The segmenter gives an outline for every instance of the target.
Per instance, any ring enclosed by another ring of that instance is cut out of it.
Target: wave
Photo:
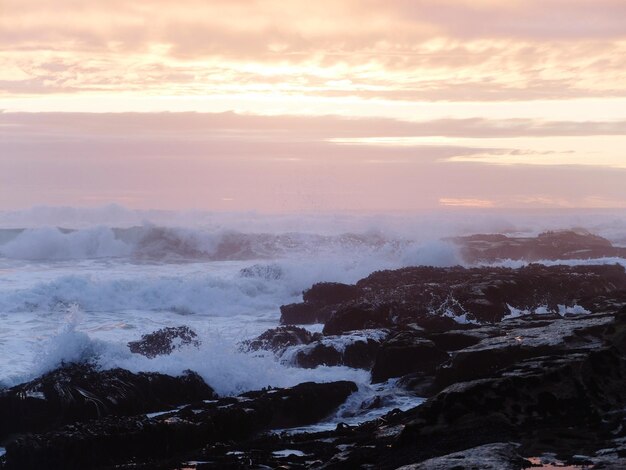
[[[142,260],[202,260],[211,261],[267,259],[297,254],[310,255],[349,250],[388,251],[397,251],[412,245],[411,240],[388,238],[379,233],[347,233],[336,235],[323,235],[297,232],[273,234],[269,233],[246,233],[227,230],[213,231],[198,229],[164,227],[147,225],[138,227],[122,228],[98,227],[72,230],[54,227],[33,228],[20,230],[10,229],[0,230],[0,256],[10,259],[33,260],[65,260],[125,257]]]
[[[164,311],[180,314],[189,314],[230,315],[242,313],[251,313],[276,308],[276,302],[290,299],[288,286],[270,283],[263,279],[242,277],[237,279],[201,274],[194,276],[154,276],[98,278],[89,274],[81,275],[77,274],[59,277],[50,281],[39,282],[31,286],[4,292],[0,299],[0,312],[65,312],[70,305],[75,304],[87,312],[111,312],[131,310]]]
[[[16,278],[0,290],[0,312],[63,312],[74,303],[87,312],[114,312],[132,310],[163,311],[181,314],[199,314],[217,316],[244,314],[257,315],[261,312],[273,311],[277,314],[279,305],[300,301],[302,292],[316,282],[324,281],[354,283],[377,269],[388,269],[420,263],[420,255],[424,255],[423,260],[443,265],[458,264],[452,253],[441,248],[440,260],[434,259],[428,250],[415,249],[405,253],[379,253],[375,257],[371,251],[339,251],[324,255],[298,256],[252,264],[241,261],[195,263],[180,265],[163,263],[135,264],[126,261],[108,262],[103,265],[98,262],[82,262],[79,268],[73,263],[62,270],[55,268],[53,277],[48,279],[45,269],[39,280]]]
[[[118,238],[113,230],[109,228],[101,227],[78,230],[65,230],[53,227],[36,228],[19,231],[13,230],[1,230],[0,240],[5,239],[4,243],[0,244],[0,256],[12,259],[37,260],[59,260],[129,256],[132,252],[132,247]]]
[[[31,365],[13,373],[0,378],[0,387],[8,387],[34,378],[65,363],[78,362],[89,362],[104,369],[119,367],[135,372],[153,371],[173,375],[181,375],[187,368],[196,371],[221,395],[233,395],[270,386],[275,387],[289,387],[305,381],[328,382],[338,380],[353,380],[359,383],[369,382],[369,372],[345,367],[320,367],[316,369],[303,369],[287,367],[276,360],[273,354],[248,354],[240,351],[237,340],[224,335],[220,329],[206,322],[190,322],[191,326],[198,335],[201,346],[181,348],[168,355],[151,358],[131,353],[126,344],[128,339],[139,337],[141,330],[131,330],[128,337],[121,337],[119,330],[114,337],[97,337],[88,330],[89,319],[87,312],[83,312],[77,305],[67,307],[65,321],[56,332],[34,346],[36,350]],[[21,351],[27,355],[29,351]]]

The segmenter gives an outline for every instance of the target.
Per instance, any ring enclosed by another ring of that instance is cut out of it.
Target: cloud
[[[89,204],[123,197],[126,204],[140,208],[197,208],[218,210],[300,211],[305,210],[361,210],[376,211],[432,209],[442,206],[493,203],[493,207],[551,207],[555,205],[584,206],[608,204],[615,208],[626,199],[626,169],[573,165],[499,165],[492,162],[465,161],[481,154],[499,155],[507,149],[490,147],[494,139],[479,135],[517,134],[518,151],[544,141],[546,132],[579,132],[591,148],[608,137],[588,134],[592,132],[620,131],[621,123],[547,123],[519,120],[504,123],[485,120],[445,120],[415,123],[381,119],[349,119],[337,117],[246,116],[233,113],[214,114],[172,113],[139,114],[0,113],[0,208],[26,207],[37,204]],[[442,133],[473,134],[474,146],[449,144],[377,145],[365,141],[349,145],[334,143],[332,137],[351,136],[357,140],[379,135],[409,135]]]
[[[275,0],[244,2],[228,0],[178,2],[158,0],[147,5],[119,0],[101,2],[4,0],[0,24],[0,70],[19,67],[20,73],[1,77],[0,89],[9,94],[31,93],[128,92],[180,95],[236,94],[273,91],[312,96],[378,98],[398,100],[514,100],[592,96],[626,96],[626,4],[620,0],[472,1],[431,0],[286,2]]]
[[[445,137],[486,138],[541,137],[568,136],[626,136],[626,121],[547,121],[528,119],[493,119],[479,118],[457,119],[440,119],[425,121],[411,121],[381,118],[353,118],[338,116],[265,116],[230,112],[218,113],[20,113],[0,112],[0,134],[5,141],[13,139],[59,139],[64,137],[81,136],[85,139],[101,137],[114,140],[176,138],[180,139],[207,140],[219,138],[228,140],[239,139],[262,141],[321,141],[333,139],[401,138],[441,136]]]

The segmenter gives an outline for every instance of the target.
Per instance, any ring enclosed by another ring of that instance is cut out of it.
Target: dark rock
[[[531,466],[530,462],[519,455],[518,450],[518,446],[510,443],[494,443],[468,449],[458,452],[426,460],[417,464],[407,465],[399,468],[396,470],[452,470],[450,469],[463,470],[477,469],[484,470],[521,470]]]
[[[303,292],[303,303],[292,304],[281,306],[281,324],[301,324],[324,323],[334,311],[333,307],[339,304],[353,300],[359,295],[359,291],[355,286],[340,283],[327,282],[314,284],[310,289]]]
[[[341,365],[354,368],[369,369],[373,366],[375,358],[381,343],[388,332],[375,330],[376,331],[362,331],[340,336],[328,336],[317,340],[308,345],[291,352],[292,356],[291,362],[297,366],[305,368],[314,368],[321,365],[330,366],[337,366]]]
[[[382,328],[390,328],[397,324],[396,308],[395,304],[376,306],[372,304],[348,304],[347,306],[340,309],[331,316],[325,324],[323,331],[323,335],[340,335],[350,331],[358,330]]]
[[[143,335],[140,340],[129,342],[128,346],[131,352],[143,355],[149,358],[155,357],[159,355],[166,355],[171,353],[175,350],[188,345],[196,347],[200,347],[200,342],[197,338],[197,334],[187,326],[180,326],[178,327],[167,327],[156,331],[152,333]]]
[[[567,353],[575,353],[596,348],[604,343],[603,332],[615,320],[612,314],[596,314],[594,315],[583,315],[571,318],[543,319],[542,316],[507,320],[500,324],[501,332],[500,336],[488,337],[473,345],[452,353],[451,361],[438,371],[437,382],[440,387],[466,380],[487,377],[501,369],[529,358]]]
[[[469,349],[480,355],[479,351],[490,350],[475,366],[471,361],[466,363],[462,381],[439,390],[431,380],[445,375],[444,367],[438,367],[430,376],[419,372],[404,376],[399,381],[400,385],[434,394],[420,406],[404,412],[395,410],[380,418],[357,426],[339,425],[335,430],[322,433],[260,437],[224,447],[214,446],[193,454],[195,459],[213,462],[205,468],[281,468],[309,468],[313,466],[329,469],[373,468],[387,470],[410,464],[427,468],[484,467],[493,459],[500,467],[527,465],[518,456],[534,457],[553,452],[562,461],[573,464],[586,463],[618,469],[626,456],[626,432],[624,428],[626,397],[626,313],[616,312],[566,317],[546,315],[532,315],[509,319],[498,325],[483,326],[470,330],[455,330],[454,334],[469,334],[479,343],[451,352],[455,358]],[[393,334],[405,333],[418,340],[446,336],[413,326]],[[272,450],[297,449],[303,454],[276,458]],[[511,454],[500,445],[509,440],[521,445]],[[513,344],[523,342],[524,353],[516,356]],[[380,406],[382,397],[364,405]]]
[[[382,344],[378,352],[372,371],[372,383],[382,382],[390,378],[412,373],[419,372],[432,375],[438,366],[448,359],[448,354],[440,349],[431,341],[422,337],[420,332],[404,331],[394,335]]]
[[[406,390],[412,391],[416,395],[422,397],[427,397],[432,396],[435,391],[435,377],[433,373],[429,374],[422,372],[414,372],[402,376],[397,382],[398,386]]]
[[[110,417],[91,422],[67,426],[45,434],[20,436],[7,444],[7,469],[67,469],[90,468],[113,465],[117,463],[142,459],[156,460],[168,458],[217,442],[240,441],[263,429],[311,424],[327,416],[358,388],[351,382],[335,382],[324,384],[306,383],[287,389],[276,389],[247,393],[237,398],[227,398],[211,402],[199,402],[176,411],[149,418],[145,416],[116,418]]]
[[[610,241],[585,231],[557,231],[543,233],[535,237],[508,237],[504,235],[474,235],[449,239],[461,247],[461,253],[466,262],[493,262],[499,260],[509,259],[533,261],[548,260],[579,259],[588,259],[608,257],[626,257],[626,248],[620,247],[613,247]]]
[[[294,303],[280,306],[281,317],[280,318],[280,323],[286,325],[308,324],[323,323],[327,320],[334,311],[333,306],[322,306],[312,303]]]
[[[355,299],[359,294],[359,290],[356,286],[333,282],[315,283],[311,288],[303,292],[303,302],[315,303],[321,305],[331,305],[341,303]]]
[[[181,377],[173,377],[156,373],[143,373],[135,374],[122,369],[99,371],[87,364],[72,364],[48,373],[33,381],[0,391],[0,439],[11,433],[24,432],[42,432],[64,424],[98,418],[110,415],[122,416],[170,409],[182,404],[215,397],[214,391],[195,373],[188,371]]]
[[[511,360],[501,360],[501,355],[496,353],[484,356],[479,363],[468,362],[463,365],[465,382],[455,382],[414,410],[412,419],[404,428],[398,443],[399,448],[411,448],[418,443],[419,447],[445,448],[451,451],[505,439],[521,440],[524,455],[536,455],[546,451],[578,454],[602,446],[602,442],[620,430],[626,402],[626,390],[623,386],[626,375],[626,358],[617,346],[621,339],[620,333],[626,326],[626,321],[618,315],[593,315],[584,319],[561,319],[547,325],[525,330],[528,350],[534,345],[542,355],[525,359],[521,355]]]
[[[291,346],[301,345],[305,345],[320,339],[322,335],[318,333],[312,333],[305,329],[290,325],[288,326],[283,326],[268,330],[263,333],[256,338],[242,343],[242,349],[250,351],[267,350],[277,353],[282,353],[287,348]]]
[[[552,266],[530,265],[517,269],[484,267],[468,269],[459,267],[447,268],[418,267],[376,272],[358,282],[357,286],[361,291],[361,296],[356,300],[335,306],[334,312],[325,323],[324,334],[340,334],[346,331],[368,328],[386,328],[413,323],[432,331],[445,331],[449,329],[474,328],[480,323],[496,323],[511,313],[512,308],[531,311],[540,308],[557,313],[564,306],[575,306],[582,300],[600,296],[607,296],[626,291],[626,273],[623,267],[618,265],[586,266]],[[308,308],[314,309],[314,305],[303,303]]]
[[[302,348],[295,353],[292,363],[303,368],[314,368],[320,366],[337,366],[342,364],[342,353],[334,347],[317,341],[316,343],[307,348]]]
[[[436,332],[428,335],[428,339],[434,342],[437,347],[445,351],[455,351],[469,347],[479,343],[482,340],[502,334],[502,330],[498,327],[484,326],[480,328],[468,330],[458,330],[454,329],[442,332]]]

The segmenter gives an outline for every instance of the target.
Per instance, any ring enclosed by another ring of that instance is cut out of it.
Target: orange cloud
[[[161,0],[148,3],[120,1],[90,2],[73,0],[33,1],[4,0],[0,26],[0,88],[5,95],[86,92],[112,93],[129,92],[183,96],[277,92],[310,96],[378,98],[397,100],[514,100],[592,96],[626,96],[626,6],[621,0],[547,1],[437,1],[433,0],[284,2],[279,0],[254,2],[226,0],[177,2]]]

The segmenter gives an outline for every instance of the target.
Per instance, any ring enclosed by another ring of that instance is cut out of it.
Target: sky
[[[152,0],[148,2],[121,0],[0,0],[0,209],[18,209],[41,205],[98,206],[113,203],[136,209],[196,209],[222,211],[300,212],[367,211],[380,212],[450,209],[626,208],[626,3],[622,0],[295,0]]]

